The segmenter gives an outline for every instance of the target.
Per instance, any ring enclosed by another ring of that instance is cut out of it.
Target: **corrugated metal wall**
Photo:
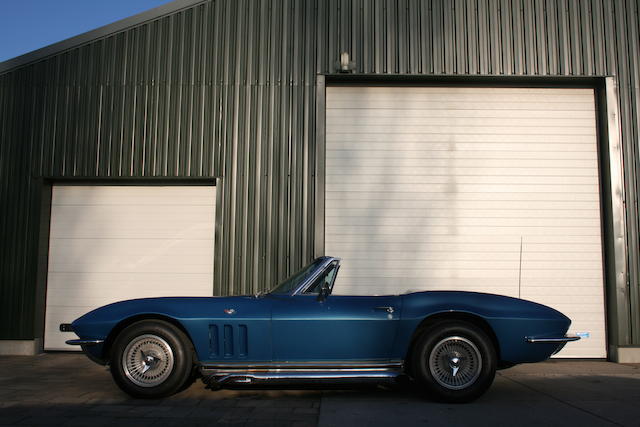
[[[0,80],[0,338],[24,339],[33,338],[37,242],[41,177],[220,177],[215,269],[215,292],[219,294],[248,292],[266,288],[314,256],[315,75],[333,73],[341,51],[348,51],[356,64],[357,74],[611,76],[618,76],[626,175],[631,283],[629,293],[634,319],[633,342],[639,344],[637,175],[640,120],[640,54],[638,5],[636,0],[312,0],[305,1],[279,0],[212,0],[1,75]]]

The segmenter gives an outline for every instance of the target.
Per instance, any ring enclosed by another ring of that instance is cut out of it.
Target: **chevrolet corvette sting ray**
[[[89,358],[98,363],[109,365],[114,380],[121,389],[133,396],[151,398],[167,396],[187,387],[198,375],[212,388],[278,384],[332,384],[348,382],[390,382],[403,375],[417,382],[436,399],[451,402],[465,402],[475,399],[489,388],[498,369],[521,363],[543,361],[558,351],[568,342],[579,338],[566,335],[571,320],[559,312],[540,304],[504,296],[460,291],[430,291],[393,295],[367,296],[331,295],[340,265],[340,259],[321,256],[267,293],[251,296],[219,297],[165,297],[122,301],[95,309],[69,324],[59,325],[62,331],[75,333],[80,338],[68,340],[68,344],[79,345]]]

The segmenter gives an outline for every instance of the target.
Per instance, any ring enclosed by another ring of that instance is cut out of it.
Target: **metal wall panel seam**
[[[581,17],[580,10],[581,4],[577,2],[568,2],[568,20],[570,48],[571,74],[578,75],[582,74],[583,67],[582,66],[582,44],[580,43],[581,39]]]
[[[24,212],[25,208],[21,203],[21,194],[23,189],[20,180],[19,168],[21,167],[20,157],[23,151],[22,147],[19,143],[19,131],[20,119],[22,115],[22,104],[25,73],[15,74],[15,83],[16,87],[13,105],[14,109],[11,119],[13,123],[9,126],[14,140],[10,143],[13,149],[10,153],[11,163],[11,167],[9,172],[10,180],[8,206],[14,205],[19,208],[19,215],[16,217],[11,225],[7,224],[7,234],[13,243],[10,252],[14,254],[14,258],[11,262],[9,271],[11,272],[10,281],[12,288],[11,296],[17,299],[18,303],[11,307],[10,313],[14,316],[18,316],[22,314],[19,309],[24,303],[22,296],[23,290],[18,285],[23,280],[16,280],[20,275],[19,265],[20,255],[20,246],[22,242],[19,239],[21,224],[24,218]],[[23,334],[22,327],[19,327],[17,332],[18,336]]]
[[[17,255],[16,270],[24,278],[16,283],[23,282],[20,291],[20,302],[17,306],[19,312],[27,316],[31,315],[33,311],[33,305],[30,300],[35,296],[34,290],[35,284],[29,280],[33,272],[27,270],[31,256],[28,250],[34,240],[30,238],[32,209],[30,205],[32,188],[30,176],[20,175],[17,185],[20,190],[15,200],[18,205],[22,205],[23,209],[17,225],[16,235],[18,242],[12,247],[13,253]],[[23,76],[20,95],[21,113],[19,117],[19,129],[21,135],[28,135],[32,116],[30,112],[30,100],[33,88],[31,81],[31,68]],[[17,159],[22,170],[28,170],[30,166],[30,150],[28,138],[23,137],[16,140],[20,142],[20,153]],[[26,335],[29,331],[22,328],[21,335]]]
[[[16,72],[0,76],[4,84],[3,96],[0,100],[1,111],[0,120],[2,127],[2,144],[0,144],[0,161],[4,175],[0,182],[0,210],[5,211],[0,217],[0,236],[3,242],[14,242],[10,233],[10,225],[20,213],[20,206],[16,206],[17,214],[12,216],[9,211],[11,204],[11,190],[13,181],[15,162],[8,160],[13,158],[15,146],[16,133],[14,129],[14,116],[18,110],[13,104],[18,100],[17,91]],[[13,269],[13,261],[10,257],[10,246],[5,244],[0,253],[0,260],[2,264],[0,270],[0,277],[3,285],[0,293],[3,301],[11,301],[12,304],[5,304],[4,310],[0,310],[1,328],[3,335],[11,338],[16,337],[15,330],[10,325],[17,329],[20,325],[14,325],[11,320],[20,317],[21,313],[14,313],[16,302],[21,303],[20,299],[14,296],[16,286]]]
[[[536,35],[539,31],[536,24],[534,9],[533,0],[523,0],[522,13],[523,35],[523,59],[525,74],[531,75],[535,75],[539,74],[536,51]]]
[[[34,318],[35,307],[37,270],[30,267],[32,260],[38,256],[38,242],[39,220],[38,213],[39,203],[38,184],[29,176],[24,179],[23,203],[27,206],[24,215],[24,228],[20,239],[24,249],[20,257],[22,265],[21,269],[25,277],[21,300],[20,311],[27,317]],[[35,87],[33,83],[33,68],[29,67],[28,78],[30,87],[24,97],[25,115],[29,120],[23,119],[22,135],[29,135],[27,147],[25,151],[25,161],[24,168],[29,170],[33,162],[34,144],[34,136],[30,129],[30,124],[35,116],[36,106]],[[24,330],[22,334],[27,335],[30,331]],[[28,108],[30,112],[26,114]]]
[[[524,34],[525,28],[523,16],[523,0],[518,0],[512,12],[512,37],[514,38],[513,43],[514,67],[514,74],[519,75],[528,74],[526,67],[526,49],[525,36]]]

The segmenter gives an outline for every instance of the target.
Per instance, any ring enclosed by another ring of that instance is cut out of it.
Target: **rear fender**
[[[495,340],[499,360],[505,363],[519,363],[546,360],[556,348],[548,345],[533,345],[525,341],[527,336],[561,336],[565,334],[570,324],[570,320],[560,312],[543,305],[519,299],[496,295],[468,292],[439,291],[404,294],[402,315],[393,356],[402,358],[410,352],[411,345],[417,333],[435,319],[452,318],[463,318],[491,332],[490,336]]]

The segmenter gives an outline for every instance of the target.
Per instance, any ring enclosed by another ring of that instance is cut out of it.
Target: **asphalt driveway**
[[[45,354],[31,357],[0,357],[0,426],[47,425],[92,426],[153,426],[178,425],[182,427],[202,425],[293,426],[409,426],[413,425],[448,426],[525,426],[558,425],[602,426],[611,425],[640,426],[640,365],[622,365],[598,361],[566,361],[556,360],[538,364],[520,366],[499,372],[494,384],[487,394],[475,402],[461,405],[440,404],[429,401],[417,391],[404,386],[388,388],[378,387],[335,390],[236,390],[208,391],[199,381],[185,391],[170,398],[154,401],[131,399],[114,385],[108,372],[79,354]]]

